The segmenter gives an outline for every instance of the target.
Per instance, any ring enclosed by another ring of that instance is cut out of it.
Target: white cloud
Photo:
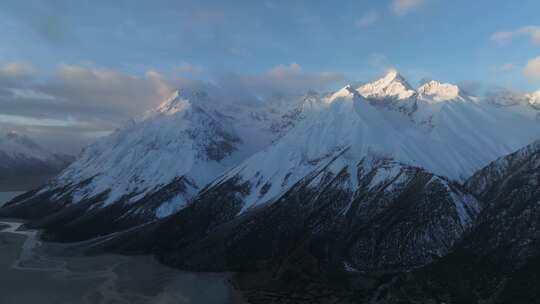
[[[403,16],[416,9],[423,5],[425,2],[425,0],[393,0],[391,4],[391,10],[397,15]]]
[[[516,37],[521,37],[526,36],[530,39],[532,43],[536,44],[540,44],[540,26],[531,25],[525,26],[520,28],[513,31],[500,31],[495,33],[491,35],[490,39],[498,44],[503,45],[508,43]]]
[[[514,35],[514,33],[509,31],[499,31],[501,32],[497,32],[491,35],[490,40],[491,40],[501,45],[508,43],[513,37]]]
[[[154,71],[149,71],[143,76],[130,75],[106,68],[80,65],[61,65],[56,68],[54,73],[43,74],[38,78],[35,69],[29,64],[10,63],[0,66],[0,128],[8,126],[32,130],[33,134],[41,133],[43,141],[52,140],[58,143],[60,137],[65,138],[64,143],[59,149],[74,152],[97,134],[110,131],[120,126],[127,120],[156,105],[168,95],[177,84],[175,79],[166,79]]]
[[[31,64],[22,62],[11,62],[4,65],[0,67],[0,78],[17,78],[30,77],[36,75],[37,71]]]
[[[8,90],[12,93],[14,98],[23,99],[36,99],[51,100],[55,100],[57,99],[53,96],[40,92],[36,91],[32,89],[22,88],[11,88]]]
[[[177,75],[165,76],[156,70],[150,69],[143,75],[134,75],[108,68],[90,65],[60,65],[51,73],[36,74],[35,70],[30,64],[10,63],[0,67],[0,129],[4,126],[11,128],[22,128],[33,134],[39,134],[43,142],[47,141],[57,143],[58,149],[73,152],[99,135],[103,135],[120,126],[126,121],[156,106],[171,94],[174,89],[206,89],[211,94],[216,94],[232,102],[244,102],[243,97],[247,101],[253,101],[255,97],[263,97],[278,94],[302,94],[311,89],[322,89],[342,81],[343,75],[330,72],[307,72],[297,63],[277,65],[265,72],[256,74],[227,74],[220,78],[216,75],[215,84]],[[184,65],[182,69],[186,72],[192,68]]]
[[[269,71],[269,75],[276,78],[286,77],[288,76],[301,74],[302,72],[302,68],[299,64],[295,63],[291,63],[290,65],[286,65],[280,64],[274,67]]]
[[[274,67],[265,73],[257,75],[245,75],[241,77],[242,84],[247,90],[264,94],[300,94],[304,93],[308,90],[326,88],[331,85],[341,82],[344,78],[342,74],[330,72],[306,72],[298,63],[292,63],[288,65],[281,64]]]
[[[540,80],[540,56],[537,57],[530,60],[529,60],[527,64],[523,70],[524,75],[531,80]]]
[[[374,11],[370,11],[361,16],[359,19],[355,20],[355,26],[358,27],[362,28],[367,27],[373,24],[378,21],[379,17],[378,13]]]
[[[127,74],[111,69],[99,67],[76,65],[59,65],[52,80],[39,88],[44,93],[62,98],[64,100],[69,100],[78,105],[92,105],[115,114],[133,115],[142,109],[147,109],[155,104],[157,100],[165,98],[173,88],[165,87],[165,79],[157,72],[150,70],[143,77]]]
[[[526,35],[530,35],[529,36],[532,42],[536,44],[540,44],[540,26],[527,26],[520,29],[520,32]]]

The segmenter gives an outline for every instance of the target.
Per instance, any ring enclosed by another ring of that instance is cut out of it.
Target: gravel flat
[[[41,243],[37,237],[37,232],[19,231],[20,223],[0,219],[0,303],[5,304],[49,304],[78,303],[107,304],[123,303],[136,304],[199,303],[210,304],[235,303],[235,295],[226,283],[227,275],[223,274],[189,273],[176,270],[163,266],[148,256],[131,257],[114,255],[106,255],[93,257],[52,255],[51,252],[58,252],[59,244]],[[55,247],[50,251],[48,247]]]

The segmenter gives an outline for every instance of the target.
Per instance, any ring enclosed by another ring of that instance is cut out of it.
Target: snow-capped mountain
[[[217,261],[217,257],[202,254],[197,247],[208,248],[211,244],[198,244],[196,240],[213,234],[216,227],[240,225],[239,232],[229,236],[236,249],[254,243],[253,237],[268,233],[264,240],[276,246],[285,235],[301,237],[298,231],[307,231],[311,234],[327,231],[337,231],[346,235],[356,234],[353,227],[336,227],[337,223],[347,222],[375,224],[379,215],[386,219],[395,217],[392,198],[402,202],[407,200],[405,195],[422,195],[418,199],[425,204],[432,199],[446,197],[444,206],[437,207],[450,221],[443,226],[433,223],[416,232],[424,238],[413,239],[405,246],[405,239],[388,235],[389,246],[377,249],[366,239],[357,239],[356,251],[345,261],[350,267],[365,270],[371,267],[413,267],[425,264],[434,256],[443,256],[471,225],[482,206],[472,196],[454,186],[452,181],[463,181],[492,160],[509,153],[538,138],[540,134],[540,125],[536,120],[536,110],[529,106],[500,107],[463,94],[458,86],[431,81],[423,85],[405,99],[400,99],[395,89],[390,91],[394,102],[402,101],[413,105],[411,112],[404,112],[401,107],[388,107],[384,99],[366,100],[357,90],[348,86],[323,99],[319,110],[310,114],[274,144],[257,153],[210,184],[194,201],[192,205],[175,216],[165,230],[184,232],[186,238],[172,249],[165,247],[166,258],[185,267],[191,267],[188,256],[207,257],[207,262],[191,261],[196,264]],[[392,73],[376,83],[392,87],[405,88],[403,78]],[[406,253],[406,246],[413,248],[424,247],[429,256],[420,257],[415,249]],[[378,259],[369,260],[368,255],[360,250],[372,253],[377,252]],[[383,231],[402,231],[403,227],[391,226]],[[416,179],[419,175],[430,177],[418,184]],[[392,255],[397,250],[395,246],[401,247],[400,258]],[[431,214],[418,222],[428,222],[435,215]],[[316,221],[313,225],[304,226],[310,220]],[[244,235],[246,244],[242,244],[240,235]],[[299,227],[294,228],[293,221],[298,221]],[[414,205],[415,212],[423,207]],[[422,169],[407,170],[407,166]],[[398,226],[399,218],[391,222]],[[226,232],[216,231],[221,237]],[[251,256],[254,260],[264,257]],[[290,219],[286,212],[294,214]],[[374,236],[380,230],[374,229]],[[183,245],[187,253],[183,255]],[[391,84],[395,80],[399,85]]]
[[[211,183],[185,208],[160,225],[151,235],[160,235],[156,242],[150,241],[152,248],[159,248],[161,258],[168,263],[191,269],[220,270],[250,268],[273,257],[279,259],[301,241],[326,246],[325,252],[332,252],[331,256],[324,254],[319,258],[339,264],[348,269],[364,271],[408,269],[420,266],[446,254],[472,226],[483,205],[458,184],[491,161],[515,150],[538,138],[540,131],[534,107],[518,105],[502,107],[465,95],[458,86],[432,81],[423,85],[402,101],[413,105],[411,112],[403,112],[401,107],[390,107],[381,99],[366,100],[357,90],[348,86],[322,99],[317,110],[312,112],[276,142],[246,160]],[[403,82],[402,78],[392,74],[384,78]]]
[[[43,148],[30,138],[27,136],[14,131],[10,131],[0,138],[0,153],[2,153],[2,161],[0,164],[3,168],[9,168],[18,162],[31,161],[41,162],[49,166],[58,170],[66,165],[62,155],[53,153]]]
[[[435,302],[459,302],[459,296],[476,300],[477,292],[462,286],[478,286],[480,291],[496,291],[506,281],[522,283],[538,261],[538,143],[521,148],[540,138],[536,93],[525,95],[504,91],[484,97],[470,96],[458,86],[432,80],[415,89],[395,70],[381,79],[359,87],[347,86],[331,94],[322,95],[311,93],[291,99],[280,97],[265,103],[230,103],[203,92],[176,92],[159,107],[85,150],[78,161],[46,187],[18,198],[0,210],[0,215],[28,217],[31,221],[26,226],[45,229],[44,237],[65,241],[85,240],[107,234],[90,242],[92,250],[153,253],[164,263],[190,270],[262,272],[261,278],[285,283],[292,281],[309,284],[336,272],[346,277],[366,274],[372,284],[353,285],[354,295],[368,297],[351,302],[376,302],[379,297],[403,300],[403,289],[414,291],[405,297],[419,300],[432,296],[432,288],[458,293],[458,301],[438,297]],[[504,270],[498,271],[499,265],[509,265]]]
[[[484,99],[489,103],[498,106],[502,107],[515,106],[520,105],[527,104],[528,100],[527,95],[514,91],[504,88],[497,88],[487,93]]]
[[[202,189],[210,182],[227,170],[274,141],[291,128],[317,103],[318,96],[311,94],[295,98],[288,103],[288,107],[278,107],[275,100],[264,106],[249,104],[240,105],[219,100],[203,91],[176,91],[156,109],[151,110],[110,135],[87,147],[75,162],[53,181],[38,191],[4,212],[26,216],[33,215],[40,218],[40,224],[47,225],[61,221],[62,225],[75,220],[79,225],[86,221],[89,226],[95,225],[94,220],[105,221],[99,233],[105,233],[128,227],[135,224],[167,216],[182,208]],[[23,210],[38,201],[44,209],[30,213]]]
[[[392,98],[398,100],[404,100],[410,98],[416,94],[415,90],[411,87],[405,79],[401,76],[397,70],[391,70],[382,78],[371,83],[368,83],[359,87],[357,90],[361,94],[366,98],[381,99],[387,99]]]
[[[465,98],[461,96],[460,88],[455,85],[445,83],[441,83],[432,79],[431,81],[425,83],[417,89],[419,95],[419,99],[424,100],[427,102],[442,102]]]
[[[45,149],[27,136],[13,131],[11,131],[0,137],[0,188],[7,190],[27,190],[40,185],[58,173],[68,165],[73,160],[71,156],[56,154]]]
[[[208,108],[209,97],[203,93],[197,92],[184,95],[176,92],[156,109],[147,113],[141,121],[118,131],[108,137],[85,149],[77,161],[58,177],[55,182],[60,185],[68,185],[91,179],[89,183],[83,187],[78,187],[73,194],[75,202],[85,198],[94,197],[107,192],[107,198],[103,202],[104,207],[123,198],[133,203],[164,186],[174,183],[183,190],[175,195],[175,205],[179,207],[188,200],[213,178],[238,161],[237,156],[243,142],[238,136],[229,120],[220,113]],[[158,213],[172,212],[159,209]]]
[[[502,107],[511,107],[515,106],[532,107],[537,110],[540,109],[540,90],[528,94],[524,94],[519,92],[504,88],[497,88],[487,93],[484,99],[486,102]]]
[[[414,111],[407,114],[368,102],[349,85],[327,98],[323,108],[302,121],[275,144],[256,154],[214,182],[212,186],[233,179],[239,184],[246,182],[251,184],[250,193],[243,199],[246,209],[268,202],[282,194],[301,179],[339,157],[342,165],[334,174],[346,168],[350,176],[356,176],[355,167],[365,157],[391,159],[401,163],[423,168],[432,173],[461,182],[494,159],[507,154],[537,139],[540,134],[540,125],[536,120],[536,111],[530,107],[525,112],[521,107],[500,108],[460,94],[459,87],[432,81],[419,88],[412,101],[408,99],[403,102],[414,102]],[[352,189],[356,188],[360,182],[353,180]]]
[[[413,89],[399,73],[392,71],[381,79],[358,88],[347,86],[331,94],[322,95],[311,93],[292,99],[276,98],[266,103],[231,104],[204,92],[176,92],[159,107],[85,150],[79,159],[46,187],[13,200],[0,210],[0,215],[30,218],[27,227],[44,229],[44,237],[60,241],[92,240],[83,244],[91,250],[155,254],[162,262],[188,270],[257,272],[263,280],[269,278],[282,287],[292,280],[301,288],[335,274],[346,277],[360,276],[364,286],[353,285],[354,295],[364,297],[351,302],[375,302],[380,297],[398,298],[390,289],[403,284],[412,290],[436,282],[433,277],[454,276],[443,287],[472,278],[471,285],[478,286],[474,275],[491,275],[480,266],[487,261],[488,270],[508,262],[512,272],[529,263],[528,257],[537,258],[537,169],[538,144],[504,157],[540,138],[540,124],[532,96],[499,94],[481,98],[470,96],[458,86],[435,81],[427,82]],[[462,272],[454,271],[454,259],[473,258]],[[265,292],[258,303],[267,303]],[[413,275],[398,276],[404,271]]]
[[[537,110],[527,104],[513,104],[504,107],[467,95],[455,85],[431,81],[414,90],[398,72],[392,71],[381,79],[356,89],[349,85],[330,95],[309,94],[290,100],[277,98],[263,105],[229,103],[204,92],[176,92],[160,106],[124,128],[88,147],[75,163],[49,185],[22,200],[15,201],[2,210],[3,214],[42,218],[33,224],[37,227],[58,227],[57,234],[69,227],[69,238],[81,239],[126,228],[167,216],[198,200],[207,193],[219,193],[225,197],[232,195],[236,207],[226,211],[236,216],[277,201],[302,181],[323,171],[330,177],[346,173],[348,179],[338,187],[348,193],[357,193],[364,181],[359,178],[358,165],[369,171],[371,164],[387,159],[396,167],[377,174],[372,186],[393,178],[402,166],[410,166],[446,180],[450,183],[463,181],[486,164],[535,140],[540,134],[540,124],[536,121]],[[456,199],[455,207],[470,203],[469,199]],[[350,197],[344,207],[355,199]],[[39,203],[42,210],[33,206]]]
[[[358,92],[374,105],[387,107],[391,109],[395,109],[406,114],[409,114],[415,111],[415,101],[417,93],[399,73],[397,70],[391,70],[382,78],[373,82],[365,84],[357,88]]]

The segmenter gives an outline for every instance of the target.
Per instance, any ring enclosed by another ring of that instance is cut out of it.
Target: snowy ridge
[[[437,184],[444,184],[443,180],[462,182],[491,161],[516,150],[539,138],[540,124],[537,120],[538,111],[527,102],[507,102],[505,98],[480,99],[466,95],[458,86],[432,80],[414,90],[397,71],[391,71],[381,79],[357,88],[347,86],[331,94],[321,95],[312,92],[292,97],[278,96],[264,103],[259,100],[246,101],[222,100],[220,96],[202,91],[176,91],[158,107],[128,125],[88,147],[75,162],[51,183],[29,200],[47,200],[53,204],[60,202],[65,206],[81,205],[93,210],[120,205],[119,217],[124,219],[134,215],[150,220],[171,215],[203,195],[200,190],[231,184],[247,185],[246,191],[241,193],[241,213],[275,200],[302,181],[311,180],[312,188],[325,184],[323,172],[333,176],[347,174],[347,181],[339,185],[340,191],[355,192],[361,185],[373,190],[386,184],[389,190],[400,183],[402,167],[420,168],[442,179]],[[391,165],[374,171],[368,186],[358,173],[359,163],[368,171],[382,160],[388,160]]]
[[[540,133],[540,126],[535,120],[537,113],[530,107],[524,109],[522,103],[502,108],[490,102],[483,103],[462,94],[458,86],[431,81],[414,91],[397,71],[391,71],[383,78],[356,90],[349,85],[325,97],[313,93],[294,99],[274,99],[266,107],[229,105],[213,101],[206,92],[188,92],[176,91],[156,109],[146,114],[143,120],[88,148],[78,162],[58,178],[58,184],[62,185],[93,178],[93,183],[75,192],[76,201],[111,190],[104,205],[115,202],[127,194],[135,201],[164,186],[181,175],[186,181],[185,191],[163,205],[156,213],[165,216],[181,208],[211,181],[216,179],[215,184],[237,175],[255,185],[246,200],[245,209],[272,199],[321,166],[325,165],[337,155],[350,161],[343,163],[341,167],[351,167],[365,156],[391,158],[402,163],[420,167],[439,175],[462,181],[490,161],[514,150],[536,139]],[[386,111],[389,107],[380,107],[380,101],[389,98],[399,105],[398,111]],[[255,153],[253,157],[236,167],[234,166]],[[175,161],[181,154],[182,162]],[[260,164],[269,164],[268,169]]]
[[[165,217],[186,205],[205,185],[230,168],[270,143],[291,128],[319,103],[319,96],[313,94],[286,101],[289,107],[281,108],[272,103],[263,108],[252,105],[241,105],[229,104],[216,100],[204,91],[176,91],[155,109],[149,111],[123,128],[87,147],[76,161],[40,193],[44,193],[67,186],[72,190],[68,195],[74,204],[106,194],[106,199],[100,203],[103,208],[116,202],[127,201],[130,205],[145,200],[150,195],[175,184],[181,189],[172,197],[151,208],[156,216]],[[138,206],[134,213],[149,213]],[[52,199],[66,197],[65,193]]]
[[[35,159],[43,161],[51,160],[55,159],[53,153],[47,151],[38,145],[33,141],[29,138],[14,131],[9,131],[4,137],[0,138],[0,151],[11,157],[16,158],[24,158]]]
[[[208,113],[199,105],[176,92],[156,110],[148,114],[143,121],[117,131],[86,149],[75,163],[56,179],[58,185],[75,184],[83,180],[92,179],[91,183],[84,187],[77,189],[75,201],[87,197],[93,197],[110,190],[105,205],[115,202],[125,195],[132,195],[134,199],[141,198],[146,194],[168,184],[178,177],[185,177],[187,184],[184,193],[179,193],[178,206],[186,203],[199,189],[229,166],[234,164],[233,154],[241,141],[232,130],[231,126],[222,121],[213,113]]]
[[[407,99],[412,97],[416,93],[403,77],[399,73],[397,70],[391,70],[382,78],[374,82],[366,84],[362,86],[357,89],[360,94],[367,98],[393,98],[401,100]]]
[[[26,163],[32,164],[34,162],[38,162],[51,168],[61,169],[65,167],[70,158],[70,157],[55,154],[45,149],[28,137],[22,134],[20,134],[14,131],[9,131],[2,137],[0,137],[0,152],[3,156],[3,158],[0,162],[0,167],[4,168],[8,168]]]
[[[74,160],[73,156],[54,153],[41,146],[28,136],[12,131],[0,136],[0,191],[26,190],[41,187],[65,168]]]
[[[540,122],[540,90],[529,94],[525,94],[507,89],[503,88],[499,88],[490,92],[480,100],[501,108],[507,108],[514,112],[519,112],[523,115],[531,116],[535,116],[536,120]]]
[[[442,102],[451,100],[464,99],[460,94],[460,90],[458,86],[450,84],[442,83],[433,80],[424,84],[416,90],[419,95],[419,99],[436,102]]]
[[[351,150],[346,148],[323,160],[313,160],[310,165],[313,170],[289,187],[276,195],[266,204],[245,204],[254,198],[261,197],[274,190],[261,173],[254,175],[257,179],[249,181],[239,180],[238,175],[210,186],[186,208],[177,213],[160,227],[159,234],[169,235],[162,244],[157,246],[160,255],[178,266],[203,265],[233,267],[237,265],[252,264],[271,256],[275,257],[289,254],[290,242],[296,240],[304,243],[314,240],[319,244],[327,242],[343,249],[330,253],[333,257],[360,271],[409,269],[421,266],[447,254],[451,247],[472,225],[478,215],[480,204],[459,185],[425,170],[373,155],[364,157],[356,163],[346,154]],[[345,103],[349,100],[334,100],[333,104]],[[324,250],[317,253],[326,257],[329,251]],[[259,250],[248,250],[255,247]]]
[[[355,89],[372,104],[372,105],[404,113],[409,115],[416,110],[416,99],[417,93],[396,70],[391,70],[382,78],[371,83],[365,84]]]
[[[484,98],[485,101],[494,105],[502,107],[509,107],[529,104],[529,99],[528,95],[517,92],[504,88],[497,88],[487,94]]]
[[[486,195],[489,189],[490,185],[496,181],[504,181],[504,176],[510,173],[515,174],[520,173],[514,168],[520,168],[522,164],[530,159],[535,154],[540,153],[540,139],[512,153],[499,158],[489,164],[489,165],[475,173],[467,182],[467,187],[474,190],[478,195]]]
[[[321,109],[301,122],[274,145],[256,154],[218,180],[214,185],[231,178],[238,178],[242,181],[250,181],[252,185],[251,193],[244,199],[246,209],[269,201],[283,193],[304,177],[331,163],[335,168],[334,174],[345,168],[354,168],[364,157],[392,159],[401,163],[422,168],[437,175],[449,177],[454,180],[463,181],[492,160],[512,152],[540,137],[540,125],[536,120],[536,111],[530,107],[501,107],[461,95],[457,86],[432,81],[422,86],[414,96],[415,111],[406,115],[400,111],[388,111],[365,99],[359,92],[348,86],[331,95]],[[388,84],[388,79],[396,79],[396,74],[392,73],[375,84]],[[350,185],[353,189],[359,185]]]

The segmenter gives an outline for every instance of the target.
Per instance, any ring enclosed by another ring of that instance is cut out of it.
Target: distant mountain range
[[[40,146],[28,136],[12,131],[0,136],[0,191],[18,191],[29,190],[41,186],[69,165],[74,160],[73,156],[52,153]]]
[[[311,93],[264,103],[238,103],[222,100],[203,91],[177,91],[156,109],[87,148],[75,162],[44,187],[14,199],[0,210],[0,216],[29,218],[28,227],[45,229],[44,238],[60,241],[90,240],[90,251],[140,252],[155,254],[162,262],[184,269],[200,271],[241,271],[236,281],[252,303],[297,303],[305,296],[306,302],[326,296],[342,303],[440,303],[502,303],[519,290],[529,301],[537,294],[520,284],[530,274],[527,267],[538,267],[540,210],[538,189],[540,124],[538,103],[540,92],[522,95],[503,91],[483,97],[470,96],[458,86],[431,80],[415,89],[395,70],[378,80],[356,87],[348,86],[329,94]]]

